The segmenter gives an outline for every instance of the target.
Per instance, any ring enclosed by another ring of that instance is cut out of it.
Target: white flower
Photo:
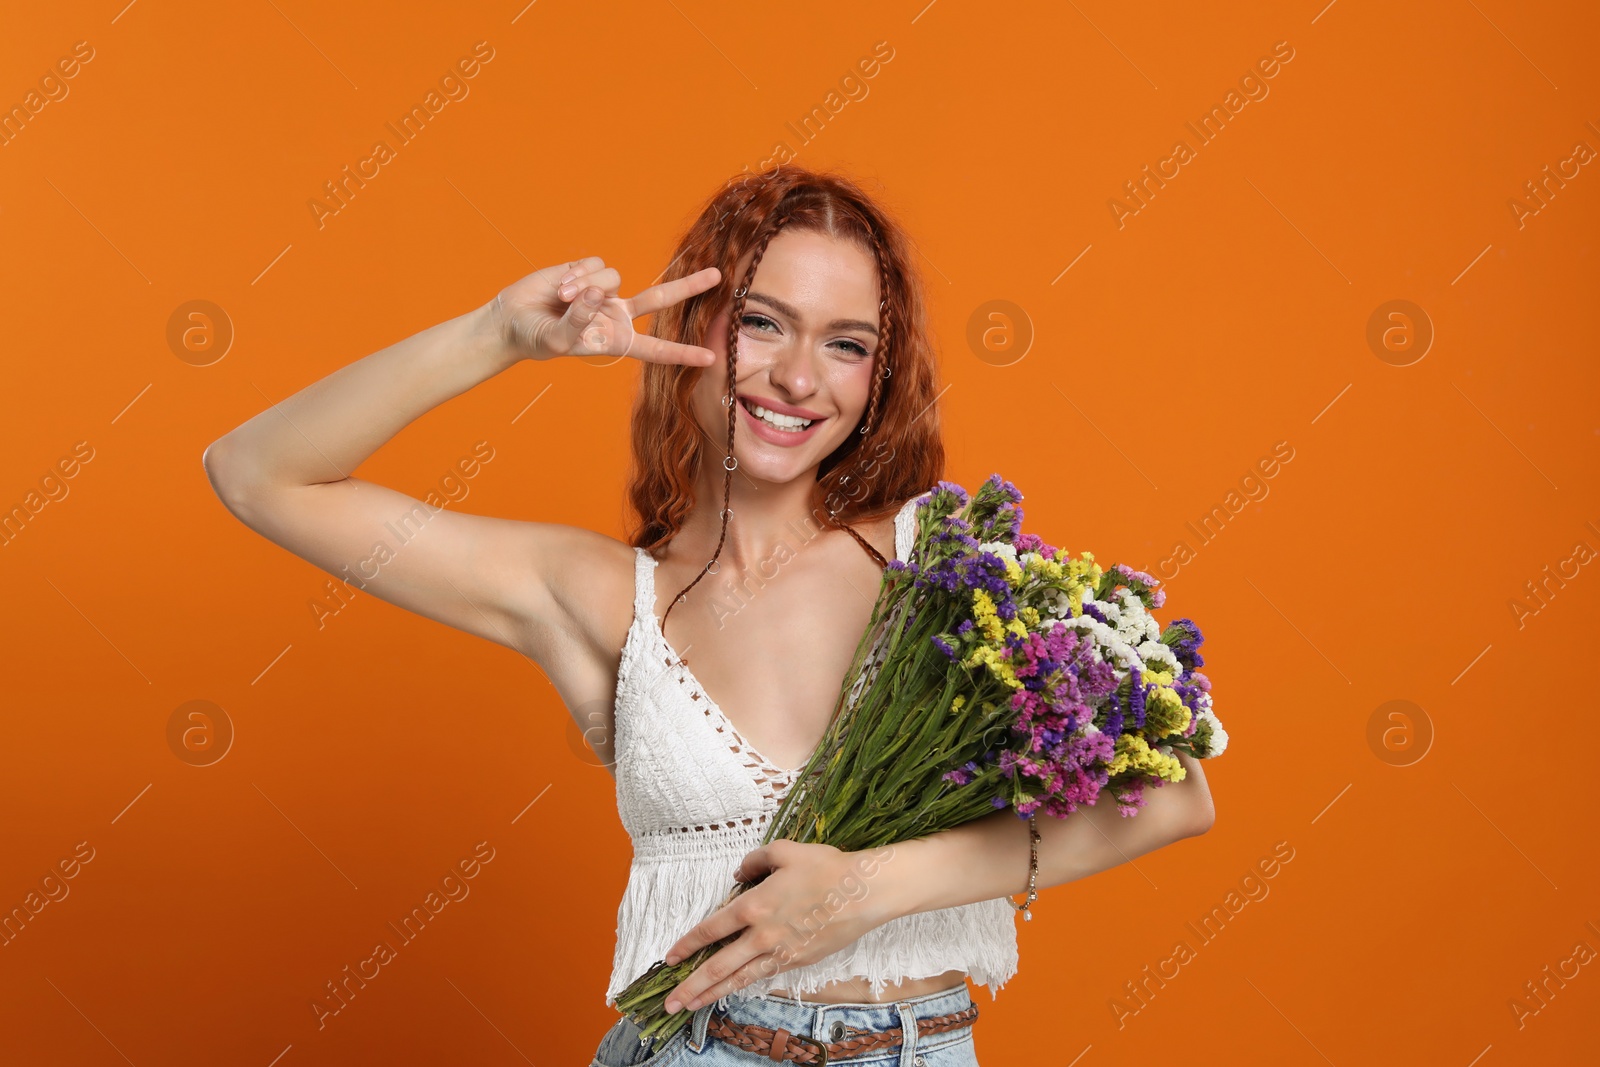
[[[987,551],[1003,558],[1013,561],[1017,560],[1016,548],[1011,543],[1000,541],[981,542],[978,547],[979,552]]]
[[[1219,719],[1210,708],[1206,707],[1199,714],[1199,720],[1210,725],[1211,737],[1208,756],[1213,757],[1220,755],[1226,750],[1229,738]]]
[[[1090,616],[1085,615],[1062,619],[1064,625],[1090,637],[1092,650],[1100,660],[1111,663],[1115,668],[1125,671],[1139,662],[1137,654],[1133,647],[1116,635],[1109,627]]]
[[[1146,639],[1137,646],[1137,651],[1147,665],[1155,665],[1156,669],[1171,671],[1175,678],[1182,672],[1181,664],[1168,646],[1156,640]]]

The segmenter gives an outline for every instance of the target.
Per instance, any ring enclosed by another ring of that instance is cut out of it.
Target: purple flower
[[[1043,541],[1040,537],[1032,533],[1022,533],[1015,539],[1014,546],[1019,554],[1031,551],[1036,552],[1047,558],[1053,558],[1057,549]]]
[[[1204,639],[1198,627],[1189,618],[1182,618],[1170,623],[1160,635],[1160,641],[1172,648],[1175,657],[1186,669],[1191,670],[1204,664],[1204,660],[1198,650]]]
[[[1153,576],[1141,571],[1137,571],[1125,564],[1119,563],[1110,568],[1113,572],[1128,580],[1130,584],[1136,582],[1152,588],[1160,584]]]
[[[1143,729],[1146,711],[1145,707],[1146,687],[1142,684],[1140,668],[1136,665],[1129,667],[1130,696],[1129,703],[1135,729]]]

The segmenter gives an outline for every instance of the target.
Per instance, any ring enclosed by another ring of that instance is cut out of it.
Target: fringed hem
[[[1019,968],[1014,910],[1004,898],[901,916],[869,931],[852,944],[811,964],[788,969],[732,992],[729,997],[756,997],[779,987],[795,994],[814,994],[840,980],[865,979],[877,998],[892,981],[933,977],[950,970],[964,970],[975,984],[989,988],[992,1000]],[[639,886],[677,883],[670,890],[662,888],[667,904],[652,893],[626,894],[617,929],[641,931],[630,943],[619,937],[612,979],[605,998],[608,1006],[635,977],[647,970],[684,933],[721,904],[690,909],[690,901],[712,898],[719,903],[732,887],[731,872],[714,886],[700,880],[700,871],[692,879],[662,878],[663,865],[656,865],[657,878],[636,874]]]

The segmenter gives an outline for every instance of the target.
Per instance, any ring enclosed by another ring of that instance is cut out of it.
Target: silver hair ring
[[[726,518],[731,519],[733,515],[733,512],[731,508],[722,508],[722,513]]]
[[[705,569],[707,574],[717,574],[720,570],[720,563],[716,560],[710,560],[706,565]]]
[[[726,470],[731,472],[737,468],[737,461],[736,457],[730,455],[725,457],[724,466]]]
[[[746,286],[742,286],[734,291],[733,296],[736,298],[741,298],[745,296],[748,290]]]

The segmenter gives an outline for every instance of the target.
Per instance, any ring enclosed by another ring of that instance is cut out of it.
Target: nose
[[[815,354],[803,343],[791,339],[780,347],[768,372],[769,380],[784,391],[790,400],[799,401],[815,392],[818,378]]]

